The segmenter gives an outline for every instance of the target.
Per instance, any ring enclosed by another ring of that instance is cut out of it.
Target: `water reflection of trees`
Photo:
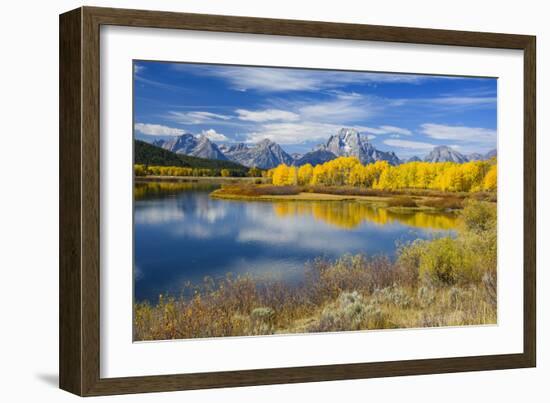
[[[316,202],[312,201],[302,202],[293,201],[291,202],[274,202],[273,207],[275,212],[279,217],[287,216],[310,215],[317,219],[339,227],[351,229],[357,227],[364,221],[382,225],[390,224],[396,222],[413,227],[443,230],[448,230],[456,228],[458,224],[458,219],[457,215],[450,213],[412,212],[398,212],[382,208],[375,207],[366,203],[350,202]]]
[[[457,227],[459,220],[456,214],[450,213],[420,212],[401,212],[375,207],[368,203],[350,202],[286,201],[282,202],[272,202],[274,212],[279,217],[300,215],[305,216],[310,215],[316,219],[338,227],[350,229],[357,227],[364,221],[380,225],[385,225],[393,223],[399,223],[413,227],[443,230],[449,230]],[[218,187],[210,184],[186,182],[136,182],[134,188],[134,200],[141,200],[168,197],[183,192],[193,191],[202,193],[202,197],[180,198],[176,204],[176,208],[184,208],[188,210],[196,210],[203,213],[214,208],[207,193]],[[222,203],[218,203],[215,207],[220,208]],[[204,215],[212,216],[213,212]]]
[[[184,191],[210,191],[218,187],[217,186],[209,184],[189,182],[136,182],[134,186],[134,199],[137,200],[146,199],[152,197],[175,194]]]

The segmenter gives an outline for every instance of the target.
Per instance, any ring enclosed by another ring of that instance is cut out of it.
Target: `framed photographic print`
[[[535,286],[536,193],[535,126],[535,40],[533,36],[84,7],[60,15],[60,388],[82,396],[532,367],[536,363]]]

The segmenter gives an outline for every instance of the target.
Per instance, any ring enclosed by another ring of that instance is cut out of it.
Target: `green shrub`
[[[462,215],[467,230],[478,233],[488,231],[495,227],[496,227],[496,210],[495,206],[488,202],[485,202],[473,200],[468,200],[465,204]]]
[[[455,239],[448,237],[436,239],[427,242],[423,242],[424,250],[420,257],[419,266],[419,275],[421,279],[437,284],[437,283],[446,285],[455,284],[459,279],[459,271],[463,268],[464,262],[463,252],[459,247],[458,243]]]

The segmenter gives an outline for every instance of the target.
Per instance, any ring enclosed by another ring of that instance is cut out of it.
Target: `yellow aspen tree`
[[[309,163],[302,166],[298,169],[298,183],[301,185],[309,185],[313,175],[313,166]]]
[[[484,179],[483,184],[483,189],[487,191],[493,191],[497,189],[497,166],[496,164],[491,166]]]
[[[273,174],[272,180],[274,185],[281,186],[283,186],[287,184],[289,172],[288,169],[290,168],[285,164],[281,164],[274,169]]]
[[[325,164],[319,164],[314,167],[311,182],[312,185],[319,185],[326,184],[326,173]]]
[[[297,185],[298,183],[298,169],[294,166],[290,166],[292,167],[288,167],[288,173],[286,185]]]

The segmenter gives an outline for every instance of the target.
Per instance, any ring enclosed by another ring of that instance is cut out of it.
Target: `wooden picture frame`
[[[83,7],[60,15],[60,346],[60,388],[78,395],[86,396],[272,384],[320,381],[533,367],[536,362],[536,140],[536,43],[535,36],[366,25],[240,17],[87,7]],[[100,378],[100,278],[99,274],[100,222],[100,178],[99,115],[100,29],[102,25],[160,28],[342,39],[522,50],[524,54],[524,304],[523,353],[498,355],[298,367],[220,372],[113,378]]]

